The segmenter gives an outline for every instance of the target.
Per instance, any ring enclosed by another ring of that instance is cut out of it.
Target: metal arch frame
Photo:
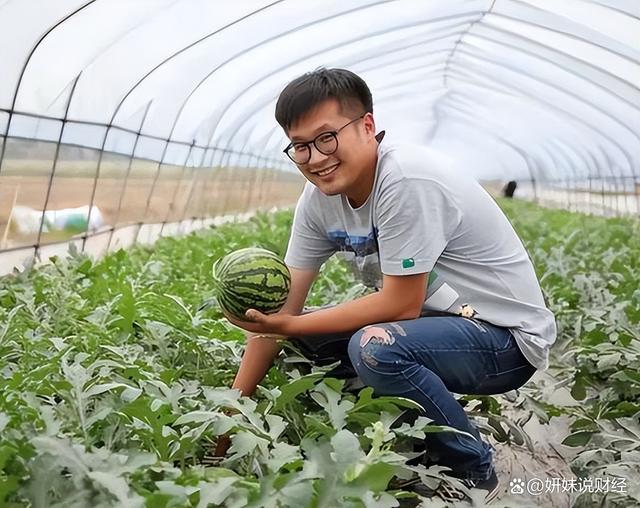
[[[445,61],[445,68],[442,77],[442,84],[446,89],[448,86],[448,70],[450,65],[459,45],[460,45],[464,38],[476,24],[481,23],[489,12],[490,14],[496,4],[496,0],[491,0],[491,4],[488,9],[482,12],[478,19],[471,23],[461,35],[454,45]]]
[[[3,143],[0,155],[0,170],[4,161],[9,131],[11,126],[13,115],[18,114],[15,110],[16,99],[27,67],[34,53],[47,36],[59,26],[73,16],[96,1],[97,0],[91,0],[65,17],[47,30],[41,37],[29,54],[24,64],[15,90],[11,109],[5,112],[9,114],[4,138],[6,143]],[[94,125],[102,127],[106,127],[98,161],[98,165],[94,179],[94,185],[92,189],[92,194],[89,211],[88,220],[91,218],[91,208],[94,202],[97,182],[99,176],[101,164],[107,139],[111,128],[132,132],[138,136],[141,134],[116,126],[112,125],[113,120],[124,100],[121,101],[110,123],[106,125],[98,122],[88,122],[68,120],[67,116],[69,110],[72,97],[80,75],[78,75],[75,80],[73,86],[66,109],[65,116],[62,120],[62,125],[56,153],[57,153],[61,141],[65,123],[70,122]],[[84,235],[83,239],[82,248],[84,250],[88,235]],[[24,114],[37,118],[47,118],[41,115]],[[40,241],[42,229],[42,223],[38,236],[38,246]],[[56,161],[54,159],[54,166],[52,170],[52,176],[55,172],[55,165]],[[60,121],[60,118],[50,117],[51,120]],[[48,188],[46,202],[50,193],[50,187]],[[236,23],[245,18],[241,18],[233,22]],[[202,147],[206,150],[210,147]],[[188,47],[181,50],[182,51],[188,49]],[[167,140],[167,147],[169,141]]]
[[[548,27],[543,27],[546,28],[548,29]],[[102,125],[104,124],[100,124],[98,125]],[[116,128],[118,127],[112,126]],[[522,20],[517,20],[520,21]],[[183,143],[186,144],[188,143]]]
[[[613,116],[583,99],[572,92],[549,85],[547,81],[537,77],[534,77],[529,73],[520,70],[516,71],[505,65],[492,59],[482,57],[482,58],[467,52],[463,48],[462,52],[473,58],[477,58],[484,61],[512,72],[516,72],[520,75],[553,88],[572,97],[578,101],[584,103],[603,114],[603,116],[608,117],[615,123],[621,124]],[[602,137],[610,141],[612,145],[618,147],[625,157],[630,167],[633,167],[633,162],[624,148],[618,143],[605,133],[592,126],[588,126],[593,130],[601,134]],[[576,115],[572,114],[558,104],[553,104],[530,95],[525,94],[538,102],[547,106],[552,106],[575,119]],[[584,120],[578,119],[578,122],[585,125],[589,125]],[[627,125],[622,125],[623,129],[628,130]]]
[[[127,99],[133,92],[140,85],[152,74],[161,67],[166,64],[171,60],[195,46],[208,39],[241,22],[250,17],[270,8],[275,5],[283,2],[285,0],[276,0],[276,1],[249,13],[221,27],[180,49],[164,59],[150,70],[141,78],[125,93],[112,114],[109,125],[112,125],[122,106]],[[158,138],[164,140],[167,138]],[[113,127],[118,128],[115,124]]]
[[[543,59],[544,61],[548,62],[553,65],[557,65],[553,60],[533,54],[534,57],[539,59]],[[596,86],[602,87],[597,83],[596,83],[589,79],[587,79],[588,82],[592,83]],[[518,51],[524,51],[529,54],[531,53],[529,52],[521,49],[517,47],[513,48]],[[593,105],[592,104],[585,101],[582,101],[579,97],[578,99],[585,103],[591,107]],[[609,116],[616,122],[615,118],[612,117],[605,112],[602,112],[606,115]],[[533,43],[540,45],[537,41],[529,41]],[[569,58],[576,58],[570,55],[565,55]],[[251,115],[258,108],[255,108],[250,111],[252,111]],[[234,135],[235,136],[235,132],[228,140],[233,139]],[[481,59],[481,58],[474,54],[474,58],[478,58]],[[529,39],[525,37],[520,37],[526,40],[530,40]],[[563,90],[559,87],[558,91],[562,92]],[[475,36],[478,36],[476,37],[483,38],[483,36],[477,35]],[[628,129],[624,124],[623,126],[624,129]],[[579,76],[582,79],[586,79]],[[618,94],[614,96],[618,97]],[[267,102],[263,104],[268,104],[268,102]],[[623,152],[625,151],[621,149]]]
[[[510,148],[522,158],[525,162],[525,164],[531,175],[531,169],[530,166],[527,162],[526,152],[516,145],[504,138],[492,132],[487,132],[487,135],[494,138],[499,142]],[[451,106],[452,109],[456,110],[462,114],[466,117],[473,118],[472,114],[463,110],[455,106]],[[277,131],[279,126],[274,126],[271,130],[272,132],[269,136],[270,139]],[[384,98],[381,102],[387,102]],[[271,142],[268,140],[267,144]],[[533,175],[531,177],[533,181]]]
[[[260,103],[261,104],[260,108],[251,108],[251,113],[247,115],[234,123],[244,125],[245,119],[253,115],[259,109],[274,101],[274,98],[269,98],[268,100]],[[381,52],[372,57],[368,58],[364,60],[369,60],[385,56],[404,49],[406,48],[392,48],[394,49]],[[453,34],[449,34],[442,37],[438,37],[417,43],[414,45],[420,45],[435,41],[444,40]],[[426,55],[434,55],[439,53],[443,53],[449,51],[446,49],[440,49],[420,55],[414,58],[423,57]],[[234,137],[238,130],[234,130],[234,134],[226,139],[230,140]],[[351,62],[347,61],[347,65],[351,65]],[[414,69],[420,68],[418,66]],[[360,70],[360,72],[366,72],[361,70]],[[413,70],[412,68],[407,71]],[[225,110],[228,111],[229,107]]]
[[[197,41],[196,43],[191,44],[191,45],[180,50],[180,52],[187,50],[190,47],[196,44],[201,41]],[[596,2],[593,3],[595,3],[609,9],[612,9],[612,7],[607,5],[604,5],[600,3]],[[619,11],[621,12],[625,15],[629,16],[633,18],[634,16],[631,14],[625,11]],[[549,27],[539,25],[531,24],[545,29],[549,29]],[[518,18],[512,18],[510,19],[514,19],[520,22],[522,22],[522,20]],[[89,3],[77,10],[80,10],[88,5],[93,2],[89,2]],[[529,8],[531,8],[533,7],[527,4],[525,5]],[[572,36],[572,34],[566,34],[565,32],[565,36],[566,35]],[[146,78],[142,78],[140,81],[140,82],[145,79]],[[111,126],[114,128],[119,128],[116,126]],[[156,67],[156,68],[163,64],[162,63],[157,66]],[[103,124],[97,124],[103,126],[105,125]],[[148,76],[153,70],[152,71],[146,75]],[[263,9],[267,7],[270,7],[268,6],[264,7],[263,8]],[[189,144],[187,143],[183,143],[187,145]],[[605,48],[603,49],[607,49],[608,50],[609,49]],[[495,2],[495,0],[494,0],[494,4]],[[70,14],[69,18],[71,16]],[[522,2],[517,2],[520,3]],[[94,1],[96,0],[92,0]]]
[[[402,47],[395,47],[391,49],[376,53],[376,55],[358,61],[360,62],[370,60],[374,60],[378,58],[383,57],[396,52],[404,50],[408,47],[413,47],[418,46],[435,41],[444,40],[448,37],[455,35],[455,31],[454,33],[449,33],[440,37],[431,37],[426,40],[421,40],[418,42]],[[261,103],[260,108],[252,108],[250,114],[242,118],[242,120],[233,123],[246,125],[246,118],[253,116],[259,109],[274,101],[274,98],[270,98],[266,101]],[[430,54],[435,54],[447,51],[446,49],[443,49],[427,53]],[[239,129],[235,129],[233,135],[228,138],[229,140],[234,138]]]
[[[462,110],[460,104],[461,102],[463,107],[469,102],[466,97],[460,96],[458,99],[454,98],[452,99],[458,103],[458,106],[449,104],[445,107],[452,108],[457,111],[464,114],[468,118],[473,120],[475,117],[471,112]],[[534,198],[537,202],[537,197],[536,176],[538,176],[542,173],[544,177],[543,181],[555,181],[551,178],[547,178],[546,171],[538,171],[535,176],[532,171],[530,171],[530,177],[533,184],[534,194]],[[517,149],[524,158],[527,163],[527,167],[529,168],[533,167],[538,168],[538,159],[529,155],[528,153],[519,148]],[[500,137],[501,141],[504,143],[509,145],[512,149],[516,149],[515,145],[504,138]],[[599,164],[593,160],[592,160],[593,166],[597,171],[599,177],[600,175]],[[586,152],[584,159],[594,159],[592,153]],[[499,136],[492,131],[486,131],[493,137],[498,138]]]
[[[534,194],[536,194],[535,181],[532,168],[537,165],[534,160],[530,160],[530,157],[526,157],[522,150],[512,143],[507,141],[499,136],[492,133],[492,136],[511,148],[513,150],[517,152],[522,157],[523,157],[526,163],[526,166],[530,174],[531,181],[534,182]],[[598,176],[602,176],[600,173],[599,164],[594,162],[593,169],[594,167]],[[593,158],[593,154],[587,153],[586,155],[587,159],[587,163],[589,158]],[[465,117],[471,117],[476,118],[469,113],[465,112]],[[578,156],[579,159],[585,159],[584,155],[583,157]],[[272,130],[272,132],[275,132],[276,128],[275,126]],[[545,177],[545,180],[550,180],[549,178]],[[572,148],[567,146],[567,150]],[[602,155],[606,157],[606,153]],[[460,96],[466,99],[466,97]],[[571,165],[572,169],[573,167],[572,163]],[[535,164],[532,164],[533,161]],[[612,172],[612,176],[614,176]]]
[[[250,116],[254,115],[256,111],[265,107],[274,101],[273,97],[268,100],[263,103],[262,102],[260,107],[250,110],[253,112],[252,115],[248,115],[247,117],[243,117],[243,120],[234,122],[234,129],[230,135],[226,138],[227,142],[232,142],[242,129],[246,127],[246,122],[245,118],[249,118]],[[433,68],[442,67],[442,62],[435,62],[429,66],[425,66],[425,72],[427,73],[432,72]],[[396,86],[401,86],[398,84],[393,84],[386,86],[377,88],[377,92],[383,91],[394,88]],[[412,71],[421,70],[421,67],[416,67],[412,69]],[[438,50],[438,52],[447,51],[445,50]]]
[[[590,125],[586,124],[583,122],[578,118],[577,118],[573,115],[568,114],[564,112],[566,116],[570,117],[572,120],[576,121],[577,124],[582,125],[585,130],[593,130],[593,129]],[[463,104],[466,100],[467,104],[469,101],[468,97],[465,97],[459,94],[455,94],[460,96],[459,97],[458,101],[462,100]],[[545,104],[548,108],[549,104],[539,101],[540,103]],[[593,166],[597,168],[597,164]],[[591,156],[591,153],[586,155]]]
[[[278,0],[276,1],[233,21],[196,41],[182,48],[163,60],[148,72],[137,82],[133,85],[120,101],[115,109],[107,126],[101,147],[100,154],[94,180],[94,186],[92,194],[95,195],[95,188],[100,174],[102,162],[102,155],[111,128],[119,111],[126,100],[140,84],[156,70],[169,61],[194,46],[236,24],[241,22],[245,19],[285,0]],[[151,197],[157,181],[159,173],[165,157],[168,146],[171,141],[170,137],[161,140],[166,142],[154,177],[145,208],[144,217],[146,217]],[[86,237],[82,245],[82,251],[84,251],[86,244]],[[93,205],[93,199],[90,204],[90,212]],[[138,233],[133,243],[137,243]]]
[[[271,129],[273,131],[271,135],[269,135],[267,143],[264,145],[266,146],[269,144],[274,132],[280,127],[276,126]],[[395,88],[402,85],[394,85],[378,89],[378,91],[383,91]],[[239,133],[239,131],[243,129],[244,126],[240,126],[233,134],[232,137]],[[379,99],[378,104],[384,101],[385,103],[388,97],[384,97],[381,101]],[[399,96],[406,97],[407,94],[398,94]],[[443,65],[439,62],[436,66],[440,67]],[[429,70],[425,72],[428,74],[430,72]],[[253,130],[255,129],[255,125],[252,129]]]
[[[231,58],[223,62],[216,67],[196,85],[184,101],[174,121],[171,131],[172,133],[187,103],[198,88],[210,77],[221,68],[237,58],[266,43],[305,28],[339,16],[350,14],[364,9],[374,7],[395,0],[381,0],[375,3],[345,11],[338,14],[315,20],[313,22],[307,23],[273,37],[264,40],[257,44],[245,49]],[[218,115],[218,120],[213,128],[207,144],[210,145],[217,128],[220,119],[228,109],[229,105],[234,101],[230,102],[220,115]],[[364,40],[373,36],[391,32],[393,29],[368,34],[356,40]],[[444,19],[452,19],[461,16],[469,16],[465,13],[464,15],[447,16],[433,20],[429,20],[429,22],[438,21]],[[401,28],[405,28],[408,26],[418,26],[427,23],[415,23],[417,24],[402,25]],[[230,154],[225,163],[229,164]],[[277,72],[288,66],[280,67]],[[334,47],[339,47],[339,44]],[[254,82],[251,86],[255,85]]]
[[[583,125],[589,129],[594,130],[593,126],[591,126],[573,115],[568,114],[578,123]],[[541,101],[535,96],[529,94],[525,94],[535,101],[543,103],[548,106],[553,105],[545,101]],[[612,144],[618,148],[626,156],[626,151],[616,143],[612,142]],[[477,83],[470,82],[471,85],[480,87],[484,86]],[[468,74],[470,71],[468,67],[465,68]],[[603,137],[607,138],[609,141],[613,141],[605,135]],[[551,108],[555,111],[559,108]],[[600,131],[596,130],[597,131],[600,135]],[[475,54],[471,56],[476,57]],[[588,104],[590,107],[591,105],[589,102]],[[517,73],[520,75],[523,73]],[[493,63],[496,65],[501,65],[497,64]]]
[[[379,52],[372,56],[357,61],[362,62],[379,58],[401,51],[406,50],[407,48],[420,46],[434,41],[445,40],[447,37],[455,35],[456,31],[452,33],[449,33],[443,36],[431,37],[427,38],[427,40],[421,40],[405,46],[397,47]],[[253,108],[250,115],[247,115],[247,118],[253,115],[260,108]],[[428,53],[429,54],[437,54],[448,50],[444,49],[443,50],[439,50]],[[267,105],[275,99],[271,98],[269,100],[261,103]],[[358,72],[364,72],[375,67],[372,66]],[[446,27],[448,29],[455,27],[455,25]],[[241,122],[234,122],[245,124],[244,118]],[[443,30],[441,27],[440,29],[433,31],[436,32]]]
[[[555,53],[560,56],[578,63],[595,71],[604,74],[610,79],[617,81],[628,87],[640,92],[640,90],[637,86],[623,78],[612,73],[605,69],[592,64],[575,56],[555,49],[531,38],[513,32],[509,32],[501,28],[487,25],[485,29],[507,35],[513,38],[522,40],[528,43],[545,49]],[[517,51],[524,53],[534,58],[548,62],[555,66],[559,63],[539,54],[534,53],[522,47],[507,42],[503,42],[485,35],[473,34],[473,36],[496,44],[496,45],[505,46]],[[600,83],[563,67],[562,69],[589,83],[606,91],[606,88]],[[609,92],[609,94],[614,96],[634,107],[639,107],[622,97],[616,93]]]
[[[350,43],[363,41],[375,37],[388,34],[396,31],[400,31],[409,27],[414,27],[426,25],[431,23],[448,19],[454,19],[458,17],[467,17],[470,13],[451,15],[430,19],[429,20],[398,25],[392,28],[372,32],[326,47],[321,50],[305,54],[305,55],[292,61],[288,61],[287,63],[268,73],[244,88],[231,99],[217,117],[217,122],[209,139],[210,144],[221,120],[234,102],[250,89],[272,76],[286,69],[291,66],[304,61],[311,57],[322,54]],[[377,3],[369,5],[369,7],[388,2],[389,0],[383,0]],[[207,79],[205,77],[201,84]]]
[[[9,119],[7,123],[7,126],[5,136],[5,140],[8,139],[8,131],[10,130],[11,120],[11,115],[16,113],[12,110],[10,111],[9,112]],[[2,149],[2,153],[0,157],[0,168],[2,167],[2,163],[6,147],[6,143],[4,143]],[[17,97],[17,93],[20,85],[16,88],[16,93],[14,96],[14,101],[13,105],[15,106],[15,101]],[[210,149],[211,147],[212,146],[208,145],[204,148],[205,151],[203,155],[203,159],[206,152],[206,151]],[[107,133],[108,133],[110,127],[111,128],[118,128],[117,126],[109,125],[107,127]],[[80,10],[88,5],[93,2],[89,2],[79,9]],[[28,65],[28,61],[23,69],[23,75],[26,68],[26,65]],[[178,141],[174,141],[177,143],[186,144]],[[621,149],[623,153],[627,154],[626,153],[625,151]],[[105,140],[106,138],[108,134],[107,134],[105,134]],[[607,8],[611,8],[610,6],[606,6]],[[194,146],[192,142],[191,147],[193,147]],[[103,126],[105,125],[103,124],[98,124]],[[548,29],[548,26],[544,28]],[[167,143],[171,141],[167,140]],[[625,14],[627,14],[628,15],[629,14],[625,12]],[[21,76],[20,80],[21,78],[22,80],[22,74]],[[66,121],[68,120],[62,120],[64,121],[62,122]],[[600,5],[602,4],[597,4]]]
[[[522,158],[529,173],[531,181],[535,181],[534,172],[530,163],[528,153],[515,144],[503,137],[491,131],[486,131],[485,134],[489,137],[495,139],[500,144],[502,144],[510,149]],[[451,118],[455,119],[457,114],[466,119],[473,119],[473,115],[469,112],[459,105],[451,105],[451,104],[446,107],[454,112]]]
[[[24,63],[17,82],[14,93],[11,105],[11,109],[8,112],[9,116],[5,130],[4,138],[5,140],[0,151],[0,175],[1,173],[5,155],[8,136],[17,99],[19,90],[21,86],[24,75],[33,55],[40,45],[49,34],[69,19],[98,0],[90,0],[78,8],[65,16],[43,33],[29,53]]]
[[[187,101],[185,101],[177,114],[165,143],[150,190],[148,194],[143,217],[143,223],[148,213],[151,201],[162,167],[165,162],[165,157],[180,115]],[[219,33],[257,13],[267,9],[284,0],[278,0],[278,1],[256,10],[245,16],[226,25],[214,33]],[[118,110],[114,111],[114,115],[118,114],[119,109],[129,95],[133,91],[133,87],[123,99],[118,106]],[[183,48],[184,51],[189,48],[194,46],[197,43],[194,43],[187,48]],[[144,80],[150,73],[137,83],[136,86]],[[199,41],[200,43],[204,38]]]
[[[150,71],[133,86],[121,100],[113,114],[109,125],[111,125],[123,104],[131,93],[150,75],[157,69],[179,54],[187,50],[206,39],[238,23],[251,16],[282,2],[284,0],[279,0],[242,17],[189,45],[164,60]],[[221,67],[231,61],[241,56],[245,53],[266,42],[262,40],[260,43],[244,50],[224,62],[208,74],[191,92],[184,101],[175,118],[168,138],[164,140],[165,144],[151,188],[145,209],[145,217],[147,213],[150,201],[150,197],[153,193],[158,177],[159,172],[164,160],[169,142],[183,110],[193,93],[197,90],[201,83],[209,77]],[[395,0],[382,0],[376,4],[364,6],[366,8]],[[307,25],[303,25],[291,31],[296,31]],[[320,20],[316,20],[308,25],[317,24]],[[274,38],[280,38],[288,32],[283,33]],[[99,173],[101,160],[99,162],[97,173]],[[106,132],[104,142],[108,134],[109,126]],[[351,10],[354,11],[361,10],[361,7]],[[210,140],[206,147],[210,147]]]
[[[192,89],[183,102],[177,113],[171,128],[171,136],[175,129],[183,111],[190,99],[193,95],[205,81],[221,68],[238,58],[258,47],[273,40],[281,38],[287,35],[322,22],[329,19],[359,11],[368,8],[374,7],[378,5],[391,2],[397,0],[379,0],[378,2],[361,7],[357,7],[325,18],[317,19],[311,22],[304,24],[285,32],[279,34],[273,37],[268,38],[241,51],[218,65],[212,70]],[[210,146],[220,119],[213,126],[211,134],[206,146]]]
[[[49,201],[59,158],[60,149],[62,137],[63,137],[66,123],[66,119],[72,100],[75,89],[80,77],[80,73],[74,80],[66,103],[64,116],[62,122],[56,147],[50,175],[44,202],[36,242],[34,246],[34,256],[38,257],[45,220],[45,216]],[[87,225],[90,223],[87,219]]]
[[[143,127],[153,100],[150,100],[147,104],[140,123],[134,142],[131,155],[129,157],[127,168],[124,180],[121,188],[118,206],[116,213],[115,223],[111,229],[107,245],[107,251],[109,251],[115,230],[117,226],[120,216],[122,204],[127,185],[132,168],[134,158],[141,135],[141,131]],[[86,238],[84,240],[86,243]]]
[[[487,27],[487,28],[503,32],[510,36],[524,40],[535,45],[540,46],[553,51],[553,49],[527,37],[500,29],[496,27]],[[506,43],[503,45],[507,45],[516,51],[519,51],[538,59],[548,62],[549,64],[557,66],[556,62],[550,59],[533,53],[517,46]],[[633,87],[633,85],[620,78],[609,73],[606,70],[597,68],[571,55],[557,51],[555,52],[567,58],[575,60],[583,64],[586,64],[611,76]],[[604,87],[598,83],[590,79],[582,77],[571,71],[567,71],[588,82],[599,88],[603,89]],[[497,44],[501,44],[503,43],[498,43],[494,40],[482,35],[474,34],[474,36],[483,39],[488,40]],[[489,60],[473,54],[473,58]],[[255,111],[259,108],[252,108],[250,114],[255,114]],[[611,117],[615,122],[617,120],[610,115],[604,112],[604,114]],[[581,101],[591,106],[591,104],[578,98]],[[616,97],[620,97],[616,94],[611,94]],[[270,101],[263,103],[263,104],[267,105]],[[558,88],[559,91],[562,91],[562,88]],[[228,140],[233,139],[232,135]],[[622,127],[629,130],[626,126]],[[635,134],[631,131],[633,136]],[[228,107],[225,112],[229,109]],[[620,99],[624,101],[621,97]],[[573,94],[576,98],[575,94]]]

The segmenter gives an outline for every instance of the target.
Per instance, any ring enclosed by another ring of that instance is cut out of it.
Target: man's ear
[[[363,118],[364,123],[367,136],[372,139],[375,135],[376,130],[375,127],[375,121],[372,113],[366,113],[366,114]]]

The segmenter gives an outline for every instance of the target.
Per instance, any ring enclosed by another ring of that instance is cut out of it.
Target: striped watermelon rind
[[[219,259],[214,263],[212,271],[214,286],[214,293],[219,304],[225,311],[233,316],[243,319],[247,309],[254,308],[266,314],[274,313],[280,310],[286,301],[290,287],[290,273],[287,267],[277,254],[269,250],[257,247],[250,247],[237,250]]]

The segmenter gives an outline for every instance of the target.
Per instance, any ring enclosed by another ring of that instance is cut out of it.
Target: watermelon
[[[243,319],[247,309],[251,308],[256,309],[266,314],[274,313],[280,310],[286,301],[290,287],[290,273],[287,267],[277,254],[265,249],[256,247],[250,247],[237,250],[228,254],[214,263],[213,268],[214,294],[221,308],[231,315]]]

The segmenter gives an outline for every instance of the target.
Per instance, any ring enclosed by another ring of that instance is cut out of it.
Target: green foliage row
[[[540,208],[530,203],[501,200],[500,204],[521,236],[532,258],[548,304],[555,314],[558,327],[558,339],[552,350],[549,372],[557,379],[556,387],[569,387],[574,400],[562,406],[547,405],[542,396],[538,397],[537,413],[543,420],[554,415],[568,415],[571,419],[571,434],[564,439],[564,444],[578,448],[578,452],[570,464],[574,473],[583,477],[613,475],[626,479],[627,495],[583,494],[573,506],[640,506],[640,287],[640,221],[634,218],[606,218]]]
[[[311,368],[291,351],[271,370],[253,401],[228,388],[240,363],[244,335],[228,324],[211,298],[213,261],[235,249],[256,245],[284,254],[292,219],[290,211],[258,215],[247,223],[226,225],[180,238],[162,238],[154,247],[115,252],[98,261],[75,252],[48,265],[0,279],[0,506],[71,507],[313,506],[395,506],[406,494],[394,489],[390,480],[417,474],[431,486],[443,479],[440,469],[406,465],[412,440],[423,438],[425,432],[445,431],[420,418],[414,425],[398,424],[398,415],[413,403],[399,398],[374,398],[369,388],[356,393],[344,392],[342,382],[324,377],[322,369]],[[505,208],[532,255],[548,301],[557,316],[560,334],[550,368],[583,404],[577,407],[552,407],[543,400],[532,400],[531,412],[543,420],[564,413],[574,417],[573,434],[567,438],[585,452],[573,466],[585,474],[616,464],[611,473],[631,476],[632,457],[640,442],[636,426],[638,413],[640,292],[634,286],[640,278],[638,222],[595,218],[541,209],[525,203],[503,202]],[[331,260],[323,269],[307,303],[312,306],[343,301],[365,292],[341,263]],[[500,416],[500,401],[493,397],[479,397],[478,417],[487,417],[486,428],[502,441],[526,445],[526,438],[519,426]],[[227,459],[221,464],[209,460],[217,436],[228,432],[235,436]]]

